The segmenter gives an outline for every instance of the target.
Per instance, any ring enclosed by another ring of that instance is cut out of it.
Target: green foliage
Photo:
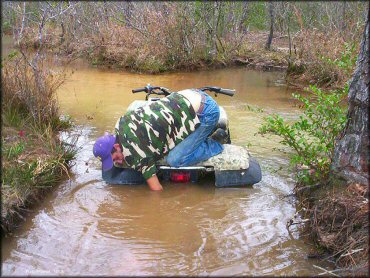
[[[8,159],[12,159],[20,155],[23,151],[25,147],[25,143],[22,141],[21,141],[9,146],[3,143],[3,155]]]
[[[167,69],[166,65],[159,59],[154,58],[156,57],[152,57],[140,62],[140,63],[137,64],[138,68],[145,72],[158,73],[166,71]]]
[[[253,29],[260,30],[264,30],[266,27],[266,17],[267,19],[265,3],[263,2],[252,2],[251,1],[250,6],[248,13],[248,19],[246,23],[252,27]]]
[[[12,49],[6,57],[1,59],[0,69],[1,67],[1,70],[4,66],[4,64],[16,57],[17,57],[18,53],[19,53],[18,51],[13,49],[13,51]]]
[[[203,5],[202,1],[196,0],[194,3],[194,17],[197,22],[201,17],[202,9],[202,3]]]
[[[287,74],[297,74],[295,75],[303,74],[305,71],[305,65],[303,64],[299,64],[292,62],[294,63],[289,63],[288,66],[287,70]]]
[[[51,187],[62,180],[64,174],[68,174],[67,165],[75,156],[76,151],[67,150],[67,151],[60,149],[64,153],[59,153],[54,157],[44,161],[35,160],[31,161],[25,161],[21,163],[13,163],[4,169],[2,181],[3,185],[10,186],[16,193],[17,191],[23,202],[28,198],[27,193],[31,187]]]
[[[27,113],[25,113],[24,109],[16,108],[11,105],[5,106],[5,104],[2,108],[3,124],[5,126],[10,126],[14,127],[19,128],[23,126],[27,117]]]
[[[4,167],[3,172],[2,183],[4,187],[8,187],[8,186],[12,188],[16,191],[18,196],[21,195],[26,194],[28,190],[28,188],[32,180],[33,173],[34,167],[35,169],[36,163],[34,162],[30,164],[27,163],[21,164],[18,163],[11,167]],[[25,201],[24,199],[23,202]]]
[[[291,155],[291,164],[297,167],[297,181],[302,184],[311,184],[327,178],[334,149],[335,139],[343,129],[346,122],[346,116],[345,107],[341,106],[340,103],[343,97],[348,94],[348,87],[338,92],[323,92],[315,86],[310,86],[309,89],[315,97],[314,101],[297,94],[292,94],[295,98],[303,103],[303,113],[296,122],[288,123],[284,118],[277,114],[272,115],[265,118],[265,123],[260,127],[259,134],[271,134],[276,135],[281,138],[280,143],[293,149],[294,151]]]
[[[340,58],[337,58],[333,60],[329,58],[322,57],[322,59],[327,61],[329,64],[333,64],[346,71],[347,75],[348,74],[352,73],[356,62],[357,57],[356,44],[354,43],[350,44],[345,42],[344,45],[344,49],[341,53],[341,54]]]
[[[8,55],[8,59],[10,60],[17,56],[19,52],[16,50],[12,50]]]
[[[260,107],[247,104],[243,107],[247,110],[253,112],[261,113],[265,111],[261,108]]]
[[[10,22],[8,21],[3,21],[2,24],[2,31],[3,33],[7,33],[11,32],[11,27],[12,27]]]

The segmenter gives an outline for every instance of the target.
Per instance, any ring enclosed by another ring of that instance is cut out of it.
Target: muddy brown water
[[[314,259],[308,259],[307,255],[314,250],[312,244],[303,240],[301,231],[295,225],[288,230],[285,223],[298,211],[293,200],[283,196],[291,192],[294,183],[288,169],[288,157],[273,149],[280,146],[277,138],[266,138],[256,134],[264,116],[255,109],[260,108],[267,112],[277,112],[294,119],[299,112],[292,100],[291,93],[284,84],[283,73],[262,72],[239,68],[154,75],[136,74],[89,67],[81,62],[68,69],[74,71],[58,93],[62,113],[71,115],[77,125],[72,133],[79,135],[78,144],[80,150],[72,168],[72,176],[48,195],[46,200],[29,213],[25,223],[12,235],[2,240],[2,275],[11,275],[306,275],[316,275],[322,272],[313,265],[331,268],[328,263]],[[238,188],[215,188],[213,178],[202,180],[198,183],[179,184],[164,183],[164,192],[151,192],[146,185],[132,186],[109,185],[102,181],[99,162],[92,156],[93,141],[106,130],[112,130],[116,120],[134,99],[144,99],[144,94],[132,94],[130,89],[143,86],[148,83],[167,87],[173,90],[211,85],[237,89],[234,97],[219,95],[216,99],[227,111],[230,121],[231,139],[234,144],[248,146],[254,157],[260,162],[263,172],[263,180],[254,186]],[[63,134],[66,141],[70,135]]]

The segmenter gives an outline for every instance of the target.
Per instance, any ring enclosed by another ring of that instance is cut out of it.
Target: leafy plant
[[[265,4],[260,2],[251,2],[249,11],[248,16],[247,24],[251,25],[251,27],[257,30],[263,30],[266,26],[266,11]]]
[[[337,58],[333,60],[329,58],[322,57],[322,59],[326,60],[329,64],[333,64],[346,71],[347,74],[352,72],[354,68],[356,61],[357,56],[356,45],[355,43],[350,44],[346,42],[344,44],[344,49],[341,53],[341,54],[340,58]]]
[[[297,168],[297,181],[301,184],[311,184],[327,178],[333,154],[335,140],[344,127],[346,120],[345,108],[340,103],[343,97],[348,94],[348,85],[341,91],[324,92],[315,86],[310,86],[309,89],[314,96],[315,100],[307,98],[297,94],[293,94],[293,97],[303,103],[303,115],[300,115],[298,120],[292,123],[287,122],[284,118],[277,114],[270,115],[264,119],[265,123],[260,127],[259,134],[271,134],[276,135],[281,138],[281,143],[292,148],[294,152],[290,153],[290,163]]]
[[[10,33],[11,31],[12,26],[10,22],[8,21],[3,21],[2,24],[2,31],[5,33]]]
[[[25,143],[21,141],[15,144],[5,148],[3,148],[3,153],[7,159],[12,159],[20,155],[23,151],[25,147]]]
[[[260,107],[247,104],[244,106],[246,110],[253,112],[261,113],[264,112],[263,108],[260,108]]]

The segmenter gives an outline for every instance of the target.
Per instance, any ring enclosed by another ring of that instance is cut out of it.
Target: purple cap
[[[111,156],[111,152],[114,144],[115,144],[116,136],[108,133],[105,134],[105,135],[98,138],[95,143],[93,149],[94,156],[98,158],[98,159],[102,161],[102,167],[103,171],[105,171],[110,170],[113,166],[113,161]]]

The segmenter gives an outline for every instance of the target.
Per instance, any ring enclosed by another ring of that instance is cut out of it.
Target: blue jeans
[[[218,105],[210,96],[202,91],[196,91],[200,94],[206,95],[203,111],[198,116],[201,124],[197,129],[173,149],[169,153],[167,157],[167,162],[170,166],[175,167],[189,166],[208,159],[222,152],[224,148],[220,143],[208,137],[215,128],[219,120],[220,112]]]

